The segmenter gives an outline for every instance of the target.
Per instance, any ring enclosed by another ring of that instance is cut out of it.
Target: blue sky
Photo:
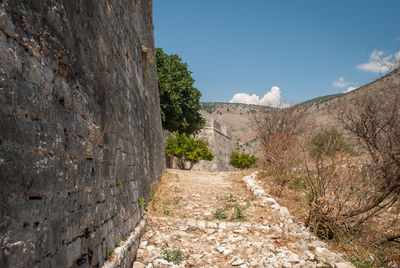
[[[238,100],[262,103],[268,100],[275,101],[279,94],[283,101],[292,104],[307,100],[315,97],[343,92],[350,87],[356,87],[372,81],[378,77],[377,60],[384,60],[389,65],[396,59],[400,59],[400,0],[334,0],[304,0],[300,1],[276,0],[200,0],[153,0],[153,10],[154,29],[156,47],[162,47],[167,54],[177,54],[188,64],[196,85],[202,94],[201,101],[214,101],[229,102],[237,92],[245,94],[236,96]]]

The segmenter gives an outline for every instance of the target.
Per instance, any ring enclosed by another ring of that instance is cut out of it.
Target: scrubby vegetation
[[[327,156],[333,156],[339,153],[346,153],[354,155],[354,152],[350,145],[346,142],[341,134],[335,129],[331,128],[332,129],[325,129],[321,131],[314,135],[308,145],[307,151],[309,152],[309,156],[314,159],[320,159]]]
[[[389,82],[379,91],[366,93],[353,100],[351,105],[345,104],[336,110],[336,128],[317,125],[313,122],[305,122],[301,109],[291,108],[271,111],[254,121],[259,135],[263,151],[262,160],[265,165],[265,172],[261,175],[269,181],[267,187],[274,196],[281,197],[283,202],[293,202],[284,205],[294,208],[298,216],[304,219],[307,226],[319,237],[328,241],[335,247],[347,253],[351,261],[360,267],[368,267],[386,265],[391,261],[400,261],[400,226],[398,217],[400,205],[400,89]],[[295,209],[302,204],[308,206],[308,210]]]
[[[247,219],[247,215],[244,214],[244,211],[251,205],[249,201],[247,201],[247,205],[245,206],[238,204],[238,200],[235,196],[231,194],[226,198],[225,203],[225,208],[218,208],[213,214],[213,218],[219,220],[224,220],[229,218],[232,222],[233,221],[244,221]],[[230,212],[231,216],[229,217],[228,214]]]
[[[234,152],[231,153],[230,160],[229,164],[234,167],[237,168],[241,169],[245,169],[253,167],[256,165],[257,157],[256,157],[253,155],[248,154],[244,153],[239,154],[239,153],[234,151]]]
[[[109,261],[110,259],[112,254],[114,250],[115,249],[111,248],[107,247],[106,250],[106,257]]]
[[[169,262],[171,262],[176,265],[180,264],[183,260],[183,253],[180,249],[176,248],[175,248],[171,250],[165,249],[164,249],[162,254],[162,258],[168,261]]]
[[[283,190],[288,184],[292,169],[298,166],[299,162],[299,155],[301,151],[300,144],[300,136],[304,131],[303,113],[301,111],[291,108],[285,109],[276,109],[268,111],[260,118],[254,118],[257,133],[260,139],[261,148],[263,153],[262,158],[264,165],[268,168],[268,172],[273,174],[274,182],[274,194],[280,196]]]
[[[341,97],[345,95],[347,93],[338,93],[340,94],[336,94],[324,96],[312,99],[301,103],[296,105],[297,107],[295,108],[300,108],[300,107],[304,108],[308,108],[314,105],[318,106],[322,104],[326,104],[327,102]]]
[[[139,201],[139,205],[142,209],[147,210],[147,204],[144,198],[142,197],[140,197],[138,203]]]
[[[177,133],[178,134],[173,135],[168,138],[165,146],[165,150],[168,157],[173,157],[177,159],[178,168],[183,169],[192,169],[193,166],[201,160],[211,161],[215,157],[212,153],[208,148],[208,142],[181,134]],[[189,167],[187,168],[186,165],[187,161],[189,163]]]
[[[213,218],[219,220],[227,219],[228,217],[226,213],[226,210],[224,208],[220,208],[216,210],[213,215]]]
[[[201,103],[201,108],[209,114],[211,114],[216,110],[217,106],[215,103]]]
[[[234,208],[234,212],[232,214],[230,219],[233,221],[244,221],[248,218],[247,217],[244,213],[244,210],[247,208],[239,205],[235,205]]]

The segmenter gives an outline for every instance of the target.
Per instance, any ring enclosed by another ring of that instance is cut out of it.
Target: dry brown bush
[[[376,215],[393,204],[399,199],[400,193],[400,86],[387,81],[379,91],[369,92],[358,99],[350,106],[343,108],[338,114],[337,118],[344,128],[356,137],[361,147],[367,152],[368,158],[368,162],[363,165],[363,171],[362,175],[364,180],[368,181],[372,184],[372,188],[368,195],[364,196],[351,211],[344,214],[345,217],[353,218],[355,217],[359,218],[358,224]],[[400,238],[400,233],[388,236],[388,240],[392,240]]]
[[[290,173],[293,168],[298,165],[299,156],[301,151],[299,145],[299,136],[305,128],[302,112],[291,107],[282,109],[277,108],[266,112],[259,118],[254,117],[254,121],[255,129],[260,139],[262,150],[262,160],[264,164],[274,175],[275,180],[274,183],[275,195],[280,196],[283,190],[289,182]]]
[[[364,200],[370,196],[372,191],[376,191],[372,176],[366,176],[361,164],[349,154],[338,150],[338,153],[320,155],[316,157],[305,156],[305,172],[304,177],[307,183],[307,190],[310,198],[308,216],[306,220],[306,225],[310,227],[319,237],[326,239],[331,239],[337,231],[354,227],[366,220],[368,218],[356,217],[348,217],[347,215],[359,207],[363,205]],[[335,144],[330,143],[325,146],[331,150],[335,148]]]
[[[398,86],[386,81],[379,90],[371,91],[365,91],[357,97],[353,99],[351,104],[339,110],[336,118],[338,123],[353,137],[358,139],[361,156],[355,157],[339,147],[344,145],[342,140],[331,140],[326,143],[325,154],[311,156],[308,151],[309,147],[310,131],[309,122],[306,123],[302,112],[293,108],[279,109],[273,109],[254,119],[255,127],[262,146],[262,160],[272,173],[274,178],[274,194],[280,197],[283,190],[289,182],[294,170],[300,171],[301,175],[307,183],[307,190],[310,198],[307,224],[322,236],[329,239],[339,230],[353,228],[380,214],[399,200],[400,190],[400,90]],[[400,233],[393,233],[386,238],[393,241],[400,238]],[[300,148],[304,148],[301,159],[306,165],[299,165]]]
[[[265,186],[273,195],[281,196],[280,202],[284,203],[297,218],[305,219],[309,227],[320,237],[330,239],[328,243],[336,249],[346,253],[347,257],[368,261],[372,259],[373,267],[385,266],[394,261],[399,262],[400,218],[400,91],[395,78],[388,82],[382,80],[373,91],[367,88],[354,95],[349,102],[344,102],[336,117],[337,128],[357,150],[357,155],[352,154],[346,149],[342,151],[343,142],[335,139],[329,140],[325,149],[330,152],[313,158],[309,153],[309,142],[312,136],[311,130],[318,129],[301,119],[300,113],[289,109],[275,110],[254,120],[263,151],[262,159],[267,166],[273,166],[273,173],[264,172]],[[302,188],[285,187],[288,182],[292,185],[296,180],[291,178],[296,178],[307,184],[306,194]],[[306,213],[303,207],[308,205],[310,210]],[[302,155],[300,164],[298,155]],[[302,153],[298,153],[300,146]]]
[[[316,231],[318,235],[331,239],[335,232],[344,228],[353,228],[382,213],[399,199],[400,190],[400,90],[392,84],[386,83],[386,87],[377,92],[364,94],[351,105],[344,108],[339,112],[337,118],[344,128],[357,138],[360,145],[367,154],[356,161],[339,150],[336,154],[323,154],[316,157],[305,158],[306,176],[311,198],[310,209],[306,224]],[[340,146],[333,140],[326,143],[326,150]],[[387,240],[394,240],[400,238],[400,233],[394,233],[387,237]]]

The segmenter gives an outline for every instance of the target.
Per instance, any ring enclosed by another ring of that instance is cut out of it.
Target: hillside
[[[222,124],[230,128],[232,132],[232,137],[235,142],[235,150],[243,151],[254,154],[258,152],[258,139],[252,124],[253,117],[257,114],[261,114],[271,108],[263,106],[243,104],[231,103],[209,102],[201,103],[202,107],[201,114],[206,118],[214,118]]]
[[[328,125],[336,125],[335,121],[334,116],[340,108],[350,105],[357,99],[362,95],[380,90],[384,90],[390,84],[400,86],[400,69],[396,69],[390,73],[372,82],[362,86],[348,93],[344,93],[332,95],[325,96],[317,98],[295,105],[296,109],[303,109],[306,113],[308,115],[308,119],[314,121],[316,125],[320,127]]]
[[[233,103],[209,102],[203,102],[201,113],[206,118],[212,117],[232,129],[232,137],[234,138],[237,150],[255,154],[259,151],[259,142],[252,123],[254,116],[261,114],[273,108],[264,106]],[[396,85],[400,85],[400,70],[396,69],[390,73],[349,93],[343,93],[324,96],[312,99],[293,106],[297,109],[303,109],[307,115],[308,119],[314,121],[317,126],[336,125],[334,117],[335,112],[341,107],[351,104],[356,99],[368,92],[384,89],[387,83],[392,83]]]
[[[325,106],[336,106],[333,104],[349,101],[363,94],[368,91],[374,90],[378,90],[384,88],[384,83],[390,82],[396,85],[400,85],[400,69],[396,69],[388,74],[358,88],[350,92],[346,93],[342,93],[323,96],[312,99],[295,105],[295,107],[306,109],[311,111],[320,110],[325,110]]]

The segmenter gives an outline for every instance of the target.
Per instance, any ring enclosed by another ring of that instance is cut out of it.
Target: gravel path
[[[148,221],[147,230],[141,239],[134,267],[292,267],[353,267],[351,264],[344,262],[340,254],[334,253],[327,249],[325,243],[315,239],[297,219],[291,216],[286,208],[280,206],[259,187],[254,174],[247,176],[242,172],[203,172],[168,170],[166,174],[161,181],[153,198],[154,202],[149,204],[150,211],[146,216]],[[169,262],[165,260],[167,250],[170,254],[170,258],[177,260],[182,256],[182,261],[178,264],[173,264],[173,260]],[[218,208],[221,212],[219,216],[226,214],[227,219],[215,219],[214,213]]]

